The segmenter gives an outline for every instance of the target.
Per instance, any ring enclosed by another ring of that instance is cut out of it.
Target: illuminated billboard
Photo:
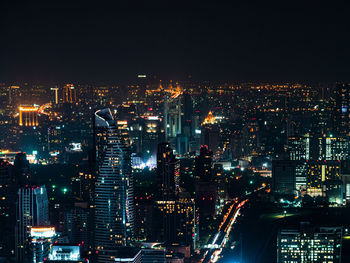
[[[31,237],[36,238],[50,238],[54,237],[56,233],[55,232],[55,227],[32,227],[31,230]]]

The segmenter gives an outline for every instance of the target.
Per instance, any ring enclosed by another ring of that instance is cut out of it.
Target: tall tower
[[[110,109],[103,109],[95,112],[94,120],[96,161],[97,171],[95,194],[95,245],[97,249],[98,257],[97,262],[110,262],[113,252],[118,247],[128,245],[132,241],[134,222],[133,199],[133,180],[131,172],[131,168],[130,145],[126,144],[125,137],[123,141],[118,130]]]
[[[46,186],[37,187],[29,186],[18,189],[17,209],[16,214],[16,232],[15,236],[16,240],[16,262],[31,262],[30,247],[31,246],[30,239],[30,233],[31,227],[36,226],[49,225],[48,212],[48,199],[46,190]]]
[[[68,84],[63,87],[63,102],[66,103],[75,103],[77,101],[76,96],[76,90],[73,84]]]
[[[52,89],[55,93],[55,104],[58,104],[58,87],[55,87],[50,89],[51,91]]]
[[[12,254],[14,249],[14,236],[15,224],[14,220],[15,216],[15,212],[16,194],[17,194],[16,187],[15,178],[13,174],[13,166],[7,161],[0,159],[0,215],[0,226],[1,231],[0,238],[0,257],[7,256]]]
[[[340,134],[350,136],[350,84],[337,84],[335,91],[336,111],[337,124],[339,125],[339,130]]]
[[[169,143],[159,143],[157,151],[157,170],[158,188],[160,192],[160,197],[163,201],[166,200],[173,200],[175,196],[176,184],[177,164],[175,156],[171,147]]]

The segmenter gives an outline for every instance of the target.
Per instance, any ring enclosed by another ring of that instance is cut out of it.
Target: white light
[[[159,117],[157,116],[150,116],[146,119],[151,120],[159,120]]]

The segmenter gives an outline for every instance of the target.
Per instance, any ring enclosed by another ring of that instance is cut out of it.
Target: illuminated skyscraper
[[[336,109],[336,115],[337,123],[339,126],[339,133],[345,135],[350,136],[350,85],[348,84],[338,84],[335,89],[335,99],[336,103],[335,107]]]
[[[47,194],[45,186],[37,187],[28,186],[19,189],[18,191],[16,231],[15,238],[16,236],[16,262],[31,262],[32,257],[30,251],[30,233],[31,227],[36,226],[41,226],[49,224],[48,213],[48,201]]]
[[[77,101],[76,96],[76,90],[73,84],[68,84],[63,87],[63,102],[66,103],[73,103]]]
[[[201,131],[201,144],[203,145],[207,145],[209,149],[215,153],[217,151],[219,144],[219,135],[220,133],[218,123],[216,119],[211,111],[209,111],[208,115],[207,115],[202,124]]]
[[[126,139],[121,137],[111,112],[109,109],[95,111],[94,123],[95,133],[95,142],[97,173],[95,192],[95,243],[98,253],[98,262],[109,262],[114,250],[119,246],[123,246],[127,245],[131,242],[133,235],[134,220],[133,201],[133,180],[131,172],[131,167],[130,146],[126,144]]]
[[[54,100],[56,105],[57,103],[58,105],[58,87],[54,87],[54,88],[49,89],[55,91],[55,100]]]
[[[39,107],[20,106],[19,109],[19,125],[22,126],[38,126],[38,111]]]

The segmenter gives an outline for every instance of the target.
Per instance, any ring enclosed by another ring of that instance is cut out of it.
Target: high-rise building
[[[164,113],[163,111],[164,116],[163,123],[164,123],[165,141],[166,141],[174,139],[177,135],[182,133],[182,129],[181,125],[182,125],[181,103],[181,98],[180,93],[175,93],[171,96],[166,95],[165,99],[164,100]]]
[[[49,89],[55,92],[55,99],[53,101],[56,103],[54,104],[58,104],[58,92],[59,88],[58,87],[54,87]]]
[[[73,103],[77,102],[76,94],[76,90],[73,84],[68,84],[63,87],[63,102],[66,103]]]
[[[302,161],[288,160],[272,160],[272,169],[273,189],[275,193],[285,195],[302,195],[305,193],[307,185],[307,166],[306,162]]]
[[[153,220],[154,240],[164,242],[168,245],[175,243],[185,245],[190,245],[194,249],[196,248],[196,244],[198,240],[198,210],[196,207],[194,200],[185,195],[184,195],[174,200],[155,201],[155,216]]]
[[[38,126],[38,111],[39,107],[35,106],[20,106],[19,109],[19,125],[22,126]]]
[[[160,191],[159,196],[160,200],[164,201],[167,200],[174,200],[176,188],[176,182],[179,175],[179,161],[177,160],[169,143],[158,143],[157,158],[157,175],[159,190]]]
[[[334,136],[331,134],[328,135],[324,134],[314,135],[306,134],[305,136],[293,137],[288,138],[289,154],[290,160],[346,160],[349,156],[349,142],[346,137],[338,136]]]
[[[340,134],[350,136],[350,85],[348,84],[339,84],[341,83],[337,84],[335,90],[334,89],[335,95],[335,107],[337,123],[339,126],[338,130]]]
[[[213,151],[214,153],[218,150],[219,142],[219,133],[220,135],[218,123],[216,119],[211,111],[209,111],[208,115],[207,115],[202,124],[201,129],[201,144],[203,145],[207,145],[209,149]]]
[[[67,234],[68,238],[71,243],[77,243],[75,244],[82,243],[83,248],[90,243],[89,236],[89,223],[89,211],[87,202],[82,202],[78,203],[75,203],[73,208],[68,209],[65,213],[65,227],[66,225],[65,233]]]
[[[33,226],[44,226],[49,225],[48,210],[48,199],[46,190],[45,186],[38,187],[30,186],[26,186],[28,187],[23,187],[18,190],[17,208],[16,223],[16,231],[15,235],[16,241],[16,258],[17,262],[30,262],[31,258],[30,247],[30,231]]]
[[[94,123],[97,172],[95,192],[95,244],[98,254],[98,262],[107,262],[111,261],[111,253],[119,246],[124,246],[128,244],[132,241],[134,224],[133,198],[133,180],[131,172],[131,158],[129,150],[130,146],[126,144],[126,140],[121,137],[110,109],[103,109],[95,112]]]
[[[221,213],[225,205],[225,201],[226,201],[228,196],[227,187],[228,182],[226,176],[225,177],[225,172],[222,164],[215,164],[214,167],[213,171],[214,175],[214,180],[216,184],[217,188],[216,210],[217,215],[218,214],[222,214]]]
[[[13,254],[14,246],[14,240],[15,220],[14,220],[16,213],[16,188],[15,179],[12,170],[13,167],[8,161],[0,159],[0,234],[0,257],[9,255]]]
[[[277,160],[272,162],[272,168],[273,188],[275,193],[294,195],[296,191],[296,166],[294,161],[285,161]]]
[[[25,153],[17,153],[15,157],[13,170],[15,179],[16,182],[19,187],[22,187],[30,184],[30,176],[29,161],[28,161]]]
[[[306,226],[301,228],[300,230],[282,230],[278,233],[277,248],[277,263],[283,263],[287,262],[289,263],[296,262],[300,263],[313,262],[326,262],[341,263],[342,227],[322,227],[317,229]]]
[[[197,180],[199,180],[209,182],[212,180],[212,168],[211,170],[212,162],[212,157],[213,153],[212,152],[207,145],[202,145],[200,149],[200,153],[197,157],[196,155],[195,164],[195,176]]]
[[[307,194],[313,197],[320,196],[326,196],[326,185],[327,181],[332,180],[341,180],[341,163],[338,161],[329,161],[323,160],[325,161],[318,161],[308,162],[307,165]]]

